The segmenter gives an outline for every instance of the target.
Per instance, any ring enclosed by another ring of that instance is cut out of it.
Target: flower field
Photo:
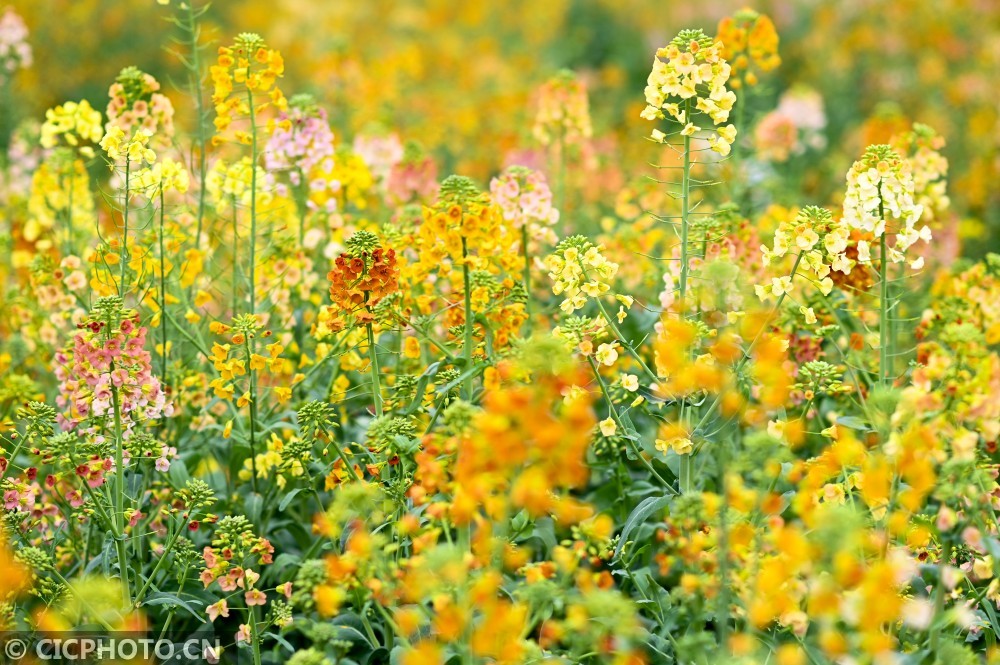
[[[212,640],[182,662],[312,665],[967,665],[1000,662],[1000,252],[1000,109],[994,89],[1000,66],[1000,6],[987,0],[763,3],[753,9],[725,1],[669,5],[643,0],[280,2],[18,1],[0,13],[0,662],[82,660],[32,647],[77,634]],[[170,662],[158,652],[109,662]]]

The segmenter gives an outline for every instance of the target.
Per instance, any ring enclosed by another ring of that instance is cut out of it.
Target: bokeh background
[[[257,31],[286,56],[285,93],[311,92],[328,107],[335,131],[343,138],[388,127],[404,140],[416,140],[433,153],[443,173],[462,172],[484,179],[504,165],[505,154],[529,142],[535,90],[562,67],[577,71],[589,88],[602,187],[611,189],[635,176],[650,153],[641,138],[649,129],[638,117],[653,51],[683,27],[699,27],[714,35],[719,19],[748,4],[737,0],[673,3],[648,0],[218,0],[207,14],[204,42],[229,42],[237,31]],[[931,125],[948,140],[945,153],[951,163],[950,192],[967,254],[976,255],[999,245],[1000,145],[1000,3],[996,0],[788,0],[751,4],[774,19],[781,38],[782,66],[757,87],[754,106],[761,115],[774,107],[781,92],[803,83],[821,94],[826,115],[825,148],[800,161],[789,203],[835,202],[845,171],[867,143],[883,141],[916,120]],[[165,53],[177,31],[167,20],[177,9],[150,0],[15,0],[8,2],[29,24],[35,63],[14,79],[10,99],[17,117],[41,117],[45,109],[66,100],[86,98],[99,110],[106,106],[108,85],[124,65],[136,65],[166,82],[183,81],[184,71],[176,57]],[[172,94],[182,123],[189,109],[181,94]]]

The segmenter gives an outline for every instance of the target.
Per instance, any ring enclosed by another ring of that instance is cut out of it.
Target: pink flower
[[[266,604],[266,594],[257,589],[252,589],[245,594],[245,598],[247,606],[250,607],[257,605],[262,606]]]
[[[213,622],[220,616],[228,619],[229,613],[229,608],[226,600],[222,599],[216,603],[209,605],[206,609],[207,614],[211,622]]]
[[[235,639],[237,643],[246,642],[250,642],[251,638],[250,627],[246,624],[241,624],[239,630],[235,635]]]

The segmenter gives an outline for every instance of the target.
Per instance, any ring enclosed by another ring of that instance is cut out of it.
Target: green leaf
[[[836,422],[838,425],[842,425],[847,428],[862,431],[869,431],[870,427],[861,419],[855,416],[842,416],[837,418]]]
[[[623,527],[620,535],[619,542],[614,552],[615,556],[618,556],[633,531],[650,517],[670,504],[673,497],[669,495],[655,497],[649,497],[638,504],[628,517]]]
[[[200,622],[205,624],[205,618],[200,610],[202,608],[195,609],[192,604],[183,600],[173,593],[159,592],[149,595],[145,600],[140,603],[140,606],[157,606],[164,605],[184,609]],[[200,601],[193,601],[200,604]]]
[[[291,502],[296,495],[302,491],[302,488],[296,488],[287,493],[280,502],[278,506],[278,511],[284,511]]]

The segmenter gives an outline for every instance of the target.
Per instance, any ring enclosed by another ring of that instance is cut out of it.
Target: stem
[[[204,113],[204,104],[201,83],[201,72],[200,49],[198,42],[199,31],[197,27],[194,5],[194,0],[187,0],[187,31],[190,37],[189,42],[191,53],[191,57],[189,69],[189,83],[190,93],[193,99],[196,122],[196,145],[199,156],[199,189],[197,223],[195,241],[195,247],[199,249],[204,216],[206,191],[204,186],[206,163]]]
[[[164,194],[162,186],[159,193],[160,203],[159,234],[160,274],[160,305],[161,309],[160,316],[161,342],[162,346],[161,357],[161,380],[166,384],[167,372],[167,350],[168,338],[166,310],[165,269],[164,234],[164,219],[165,215],[164,200]]]
[[[528,334],[530,334],[532,329],[531,308],[531,274],[530,270],[531,262],[528,243],[529,241],[527,223],[522,224],[522,252],[524,260],[523,275],[523,281],[526,297],[525,303],[526,321],[525,327]]]
[[[67,229],[67,255],[73,254],[75,247],[73,221],[73,199],[75,176],[75,161],[70,163],[69,176],[69,186],[67,194],[67,207],[66,211]]]
[[[883,231],[880,237],[880,307],[879,330],[880,341],[879,358],[879,384],[884,387],[890,383],[892,369],[890,365],[891,361],[890,347],[892,342],[889,327],[889,310],[890,306],[887,274],[888,268],[886,230],[883,225]],[[881,183],[879,189],[879,213],[884,225],[885,218],[883,201],[881,195]]]
[[[257,163],[258,159],[257,146],[257,138],[253,92],[247,88],[251,139],[251,190],[250,213],[250,245],[249,268],[249,314],[255,314],[255,278],[256,258],[255,254],[256,236],[256,201],[257,179]],[[247,78],[250,79],[250,65],[247,64]]]
[[[938,577],[937,581],[938,585],[935,591],[933,626],[930,636],[930,648],[932,652],[936,652],[940,638],[942,617],[944,613],[945,597],[946,592],[944,581],[944,572],[951,555],[950,543],[945,540],[942,543],[941,557],[938,563]]]
[[[115,520],[117,521],[115,538],[123,595],[123,607],[129,608],[132,602],[130,584],[128,573],[127,543],[125,537],[125,526],[126,522],[124,511],[125,485],[122,421],[118,389],[112,381],[111,386],[114,419],[115,461],[116,480],[115,485]],[[115,371],[113,362],[110,371]]]
[[[254,493],[257,493],[256,450],[256,405],[257,401],[256,396],[256,391],[255,370],[251,369],[252,355],[252,333],[247,333],[245,343],[246,362],[249,374],[249,390],[250,394],[249,415],[249,423],[250,427],[249,436],[250,455],[251,465],[251,486]]]
[[[368,339],[369,355],[371,366],[372,382],[372,386],[376,416],[383,417],[383,401],[380,388],[380,374],[375,343],[375,338],[373,330],[373,325],[370,321],[366,326]],[[366,291],[366,300],[368,295]]]
[[[249,622],[251,637],[251,642],[253,661],[254,665],[261,665],[260,640],[258,633],[256,605],[249,608]]]
[[[679,288],[678,316],[683,319],[686,305],[689,264],[689,214],[691,155],[691,136],[685,133],[684,142],[682,180],[681,239],[681,270]],[[692,492],[694,488],[693,458],[695,454],[692,450],[689,454],[679,456],[679,489],[683,495]],[[685,122],[690,122],[691,107],[689,99],[684,101],[684,114]],[[679,406],[680,412],[680,419],[682,426],[686,425],[685,401],[682,399]]]
[[[139,606],[146,591],[152,583],[156,575],[165,563],[177,540],[189,522],[186,518],[181,525],[172,535],[170,539],[165,546],[163,554],[160,556],[146,581],[136,594],[133,604],[133,610]]]
[[[125,277],[127,262],[127,247],[129,204],[130,166],[130,159],[126,157],[125,168],[125,183],[123,207],[123,230],[120,251],[120,272],[119,295],[124,301],[126,288],[125,281]]]
[[[466,237],[462,236],[462,245],[464,290],[465,322],[463,351],[465,362],[464,371],[468,372],[472,365],[473,339],[473,320],[471,300],[471,288]],[[473,378],[470,373],[463,382],[462,395],[464,400],[471,401],[473,386]]]
[[[236,198],[234,194],[232,198],[233,216],[232,221],[233,225],[232,274],[232,316],[235,317],[237,312],[238,298],[238,242],[239,238],[238,231],[238,211],[236,205]]]
[[[629,342],[625,339],[618,327],[614,319],[609,313],[599,298],[595,298],[599,310],[602,316],[608,324],[615,336],[620,340],[624,347],[638,364],[653,383],[657,383],[659,378],[646,364],[642,358]]]
[[[681,269],[679,289],[679,313],[683,315],[687,293],[687,287],[689,267],[688,245],[689,227],[689,211],[691,156],[691,135],[684,135],[684,148],[682,178],[681,241]],[[690,100],[685,100],[684,105],[685,121],[690,121]]]

